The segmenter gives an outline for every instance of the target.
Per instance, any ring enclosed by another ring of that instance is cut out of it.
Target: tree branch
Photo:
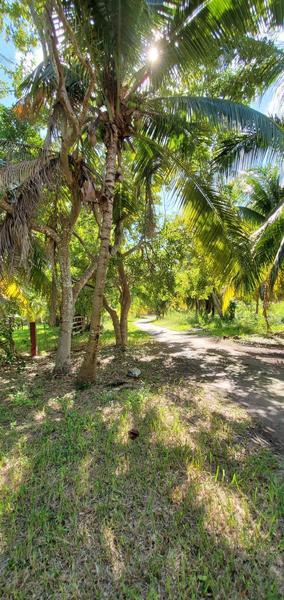
[[[52,239],[57,243],[59,243],[60,239],[57,233],[50,227],[46,225],[42,225],[35,222],[32,222],[31,225],[31,229],[40,233],[42,233],[46,235]]]
[[[88,57],[84,57],[81,51],[74,31],[67,20],[60,0],[56,0],[56,4],[58,15],[61,21],[66,34],[69,38],[76,54],[83,68],[87,70],[89,74],[89,84],[83,101],[82,106],[81,114],[79,120],[81,127],[84,122],[88,106],[89,101],[94,88],[96,78],[96,74],[89,61]]]
[[[75,303],[77,299],[80,292],[86,284],[91,277],[93,276],[95,271],[97,267],[97,256],[96,256],[83,273],[80,277],[78,281],[74,284],[73,289],[73,299],[74,303]]]
[[[53,60],[58,84],[58,98],[65,112],[67,119],[71,126],[71,133],[64,132],[60,155],[64,175],[69,186],[71,186],[73,179],[69,164],[68,153],[70,148],[75,141],[76,137],[80,135],[80,127],[79,122],[73,110],[66,90],[64,73],[57,46],[58,44],[56,33],[52,17],[52,10],[47,6],[45,11],[46,15],[47,26],[49,30],[49,34],[47,37],[50,54]]]
[[[88,249],[84,241],[77,232],[73,231],[73,236],[76,237],[84,249],[86,253],[87,257],[88,256],[92,261],[94,257],[93,255]]]
[[[145,240],[143,237],[140,241],[131,248],[122,254],[121,255],[122,258],[124,258],[132,254],[133,253],[145,244]]]
[[[65,78],[63,69],[58,50],[58,42],[54,25],[52,18],[52,15],[48,8],[45,9],[47,14],[50,31],[49,35],[51,43],[50,48],[57,75],[58,85],[58,94],[66,113],[66,115],[74,131],[78,136],[80,132],[79,127],[79,122],[72,108],[67,92],[65,84]]]

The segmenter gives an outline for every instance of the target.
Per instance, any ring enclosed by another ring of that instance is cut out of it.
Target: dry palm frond
[[[38,175],[50,161],[50,155],[43,151],[40,156],[36,158],[28,160],[23,160],[19,162],[7,162],[0,170],[0,191],[8,191],[18,187],[26,182],[37,179]]]
[[[12,206],[13,210],[11,214],[7,214],[0,228],[0,261],[8,263],[10,269],[14,267],[18,264],[26,261],[30,247],[29,240],[29,230],[31,226],[31,221],[42,196],[42,192],[46,186],[51,186],[58,183],[59,175],[59,157],[53,157],[42,161],[40,158],[37,162],[37,168],[30,168],[30,178],[26,178],[24,183],[11,191],[8,191],[7,196],[9,202]],[[23,167],[23,172],[25,171],[25,167]]]
[[[15,162],[15,159],[20,160],[25,160],[29,158],[33,158],[41,150],[41,146],[38,144],[34,144],[26,143],[21,141],[11,140],[0,138],[1,165],[6,165],[10,161]]]

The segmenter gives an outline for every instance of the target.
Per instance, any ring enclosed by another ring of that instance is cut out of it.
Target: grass
[[[284,488],[280,481],[278,461],[270,449],[263,447],[244,411],[237,406],[221,404],[216,396],[206,398],[202,390],[188,380],[170,381],[162,362],[151,371],[151,362],[143,372],[143,381],[133,382],[133,389],[111,389],[101,385],[78,391],[70,378],[51,379],[49,363],[42,359],[37,365],[30,361],[18,368],[13,367],[2,377],[2,398],[0,408],[1,525],[0,594],[3,599],[38,599],[181,600],[213,598],[224,600],[281,600],[283,594],[280,556],[281,540],[278,523],[283,515]],[[133,345],[123,364],[113,355],[111,368],[119,375],[144,352],[144,346]],[[128,430],[136,426],[140,435],[134,440],[129,439]],[[110,368],[110,354],[106,347],[106,368]]]
[[[184,331],[194,327],[203,327],[205,335],[220,336],[226,335],[231,336],[237,335],[244,336],[255,334],[263,336],[266,335],[266,326],[260,309],[260,314],[257,316],[252,305],[247,305],[242,302],[238,302],[236,310],[236,315],[234,320],[230,322],[220,319],[218,315],[213,318],[207,318],[200,316],[197,319],[194,311],[183,312],[173,311],[169,311],[164,318],[154,321],[159,325],[175,330]],[[280,302],[271,305],[270,312],[270,322],[272,327],[272,331],[276,333],[284,330],[284,302]]]
[[[56,350],[59,332],[59,327],[51,327],[47,324],[37,323],[37,341],[39,353],[48,352]],[[30,349],[29,328],[28,324],[15,330],[13,336],[17,352],[24,353],[29,353]],[[148,337],[146,333],[139,331],[131,319],[129,322],[129,343],[131,344],[145,341]],[[109,345],[114,344],[115,340],[112,326],[110,320],[106,319],[104,321],[104,329],[101,338],[101,345]],[[87,331],[82,334],[75,335],[72,339],[72,346],[74,350],[86,344],[88,338],[89,332]]]

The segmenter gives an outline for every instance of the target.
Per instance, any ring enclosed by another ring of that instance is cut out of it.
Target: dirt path
[[[142,319],[135,323],[142,330],[153,336],[157,342],[167,348],[167,353],[177,367],[180,361],[184,362],[186,374],[208,390],[217,390],[224,401],[237,401],[245,407],[248,413],[260,421],[266,438],[272,441],[284,452],[284,347],[259,347],[241,344],[218,338],[198,336],[185,332],[174,331],[158,326],[150,320]]]

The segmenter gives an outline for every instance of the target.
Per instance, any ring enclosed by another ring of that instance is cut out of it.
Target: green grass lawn
[[[181,600],[214,598],[222,600],[278,600],[282,599],[280,554],[281,542],[278,521],[283,513],[284,490],[278,475],[279,466],[274,454],[257,442],[250,422],[239,407],[222,405],[216,398],[207,399],[196,385],[168,385],[162,364],[164,385],[154,386],[150,375],[133,390],[103,390],[92,386],[83,391],[76,390],[69,379],[54,379],[36,364],[30,362],[21,372],[16,368],[5,374],[2,384],[2,400],[0,406],[0,544],[1,548],[0,595],[3,599],[36,599]],[[128,431],[135,426],[140,434],[135,440],[129,438]]]
[[[210,598],[221,600],[282,600],[284,588],[281,555],[284,540],[280,530],[284,515],[283,467],[273,448],[263,442],[259,428],[255,426],[241,407],[220,400],[218,392],[208,394],[181,370],[165,367],[165,357],[159,347],[130,323],[130,347],[125,354],[117,352],[110,346],[114,341],[112,330],[105,322],[98,384],[79,388],[72,377],[53,378],[52,373],[52,358],[43,353],[56,347],[57,329],[39,327],[38,338],[42,356],[38,361],[23,360],[0,373],[0,597],[9,600],[43,599],[78,600],[203,600]],[[113,387],[113,383],[126,379],[128,368],[140,365],[142,374],[138,381],[127,380],[129,389]],[[27,351],[28,328],[15,332],[18,351]],[[132,440],[128,432],[133,428],[137,429],[139,436]],[[79,346],[86,342],[86,335],[74,341]]]
[[[261,313],[261,308],[260,306],[259,316],[255,315],[254,307],[251,305],[246,305],[242,302],[238,302],[237,306],[235,319],[231,322],[224,321],[217,316],[207,319],[201,316],[197,318],[194,311],[183,312],[169,311],[164,318],[155,320],[157,324],[174,330],[183,331],[196,327],[203,327],[205,335],[221,336],[225,335],[232,336],[236,335],[243,336],[255,334],[262,335],[266,335],[266,328],[264,319]],[[271,327],[273,332],[284,331],[284,301],[270,305],[270,319]]]
[[[56,350],[59,331],[58,327],[51,328],[48,324],[37,323],[37,341],[39,353],[48,352]],[[30,349],[29,328],[28,324],[23,326],[25,327],[16,329],[13,335],[16,347],[16,351],[22,353],[29,353]],[[136,343],[140,341],[145,341],[148,337],[146,333],[139,331],[135,325],[133,320],[129,320],[129,344]],[[115,340],[111,322],[106,318],[104,321],[104,329],[101,338],[101,344],[103,345],[114,344]],[[82,334],[73,335],[72,344],[73,349],[79,348],[87,342],[89,333],[87,331]]]

